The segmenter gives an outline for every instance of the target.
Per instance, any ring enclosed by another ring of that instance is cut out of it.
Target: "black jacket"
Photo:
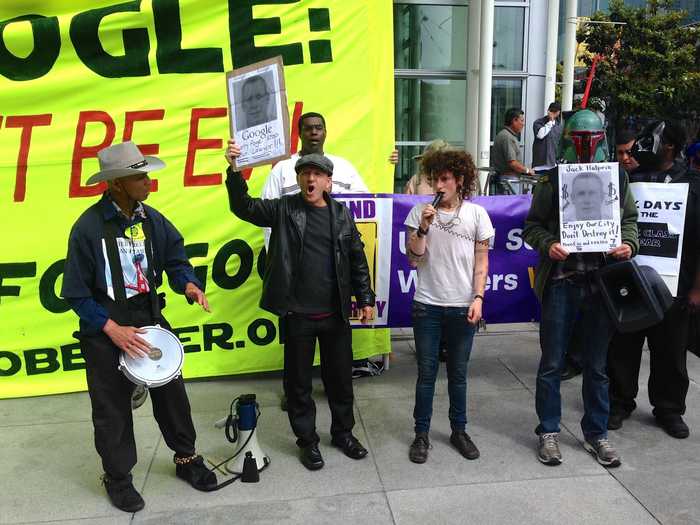
[[[263,280],[263,290],[260,302],[261,308],[280,316],[288,314],[293,281],[300,271],[299,267],[303,249],[306,218],[302,194],[288,195],[278,199],[260,199],[249,197],[247,184],[240,173],[228,168],[226,181],[231,211],[239,218],[258,226],[272,228]],[[375,295],[371,288],[369,271],[363,244],[353,218],[347,208],[325,194],[329,206],[334,244],[337,283],[343,318],[348,321],[351,310],[351,296],[354,295],[360,308],[374,305]]]

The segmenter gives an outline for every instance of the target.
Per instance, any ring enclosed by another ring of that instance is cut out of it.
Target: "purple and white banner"
[[[341,195],[333,196],[338,200],[345,203],[353,213],[364,242],[373,284],[377,297],[377,308],[375,326],[394,327],[411,327],[411,304],[416,285],[417,272],[410,265],[405,253],[406,228],[404,222],[412,207],[419,202],[429,202],[433,197],[425,196],[390,194],[378,194],[373,196]],[[529,195],[476,197],[472,200],[486,209],[496,231],[489,254],[489,274],[487,282],[484,307],[484,318],[487,323],[504,323],[527,322],[539,319],[539,305],[531,287],[538,254],[522,241],[522,229],[532,199]]]

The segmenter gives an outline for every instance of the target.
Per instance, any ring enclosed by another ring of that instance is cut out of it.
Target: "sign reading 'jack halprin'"
[[[589,164],[559,164],[560,237],[562,246],[571,252],[606,252],[621,244],[620,219],[620,194],[618,168],[618,163],[593,163]]]

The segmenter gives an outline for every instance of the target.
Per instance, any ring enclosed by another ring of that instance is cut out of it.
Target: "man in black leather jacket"
[[[265,267],[260,307],[281,317],[281,329],[284,336],[284,384],[288,405],[288,416],[300,450],[300,461],[310,470],[321,469],[324,464],[318,445],[319,439],[315,425],[315,406],[312,396],[312,369],[317,339],[320,347],[322,377],[332,417],[331,443],[353,459],[362,459],[368,452],[351,432],[354,425],[353,406],[351,333],[349,321],[351,310],[351,295],[355,296],[364,323],[372,319],[375,298],[371,286],[368,266],[359,232],[348,209],[328,195],[332,183],[333,163],[321,154],[309,154],[300,158],[295,165],[300,193],[276,199],[257,199],[249,196],[247,184],[240,173],[229,167],[226,181],[231,211],[239,218],[258,226],[272,229]],[[240,153],[240,148],[230,139],[226,157],[230,164]]]

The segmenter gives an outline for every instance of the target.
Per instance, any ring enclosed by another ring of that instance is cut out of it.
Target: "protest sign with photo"
[[[685,214],[689,187],[687,183],[668,184],[660,183],[632,183],[630,187],[638,209],[639,253],[635,258],[638,264],[651,266],[658,272],[668,287],[672,295],[676,297],[680,268],[680,260],[683,241]]]
[[[237,169],[248,168],[272,163],[290,157],[289,119],[282,61],[282,56],[255,63],[229,72],[226,77],[231,135],[241,147],[241,155],[235,162]]]
[[[620,219],[620,198],[618,163],[593,163],[589,164],[559,164],[560,237],[562,246],[570,252],[606,252],[621,244]]]

